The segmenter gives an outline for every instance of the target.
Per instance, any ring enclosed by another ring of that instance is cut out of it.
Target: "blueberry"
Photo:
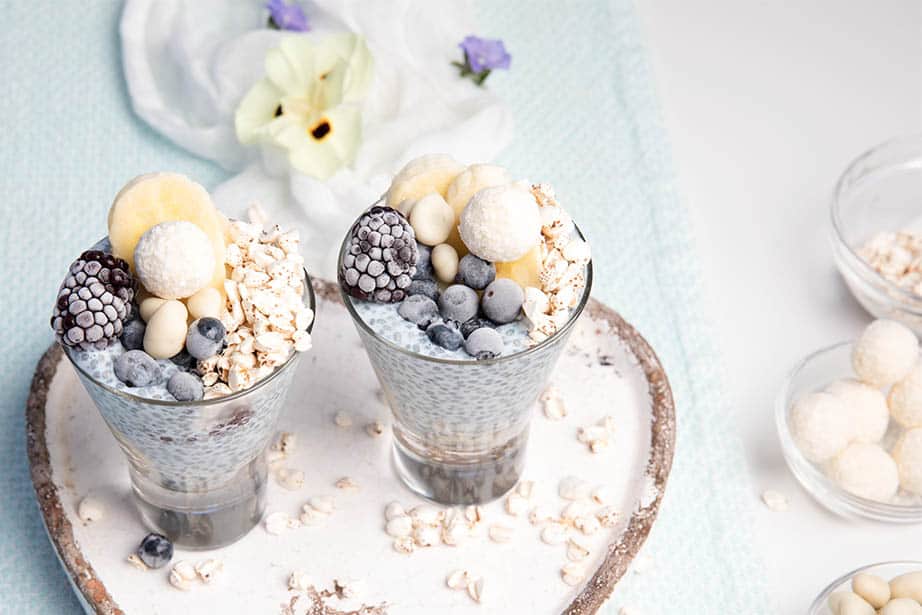
[[[223,324],[219,319],[211,317],[203,317],[193,322],[189,328],[186,340],[186,349],[191,356],[200,360],[208,359],[221,351],[226,330]]]
[[[467,353],[479,360],[492,359],[502,354],[504,347],[504,343],[501,335],[494,329],[487,327],[481,327],[471,333],[465,342],[464,347]]]
[[[408,296],[419,295],[425,296],[436,302],[438,301],[440,294],[438,283],[433,280],[413,280],[407,290]]]
[[[415,324],[420,328],[424,330],[432,323],[440,319],[438,307],[434,301],[428,297],[423,295],[412,295],[403,301],[398,308],[399,315],[405,319]]]
[[[460,329],[463,336],[466,340],[470,336],[473,331],[484,327],[495,328],[495,324],[488,320],[483,318],[475,317],[461,324]]]
[[[523,289],[515,281],[505,278],[500,278],[491,283],[486,289],[481,300],[481,306],[485,315],[494,322],[501,324],[509,323],[517,318],[521,309],[524,299]]]
[[[119,356],[114,365],[114,370],[116,377],[130,387],[142,387],[157,382],[161,376],[160,367],[152,357],[141,350],[131,350]]]
[[[431,324],[426,330],[426,334],[433,343],[448,350],[456,350],[462,346],[463,338],[457,324],[452,321],[441,321]]]
[[[146,326],[144,322],[139,319],[135,319],[124,324],[122,333],[120,340],[126,350],[138,350],[143,348],[143,342]]]
[[[496,276],[496,269],[494,264],[481,259],[472,254],[467,254],[459,261],[458,272],[456,278],[456,282],[464,284],[476,290],[482,290],[495,280]]]
[[[447,320],[451,320],[462,322],[469,320],[477,315],[479,298],[475,290],[460,284],[456,284],[446,288],[439,298],[439,306],[442,317]]]
[[[434,274],[431,262],[431,248],[418,243],[418,259],[416,263],[416,273],[413,277],[414,280],[423,280],[432,279]]]
[[[187,370],[191,370],[196,367],[197,361],[198,360],[193,357],[184,349],[174,356],[170,358],[170,361],[182,369]]]
[[[154,533],[149,533],[141,542],[137,550],[137,554],[143,563],[150,568],[156,569],[164,566],[172,559],[173,553],[173,545],[168,538],[160,534]]]
[[[178,401],[193,401],[203,399],[203,384],[200,378],[195,374],[188,372],[176,372],[168,381],[166,386],[169,393]]]

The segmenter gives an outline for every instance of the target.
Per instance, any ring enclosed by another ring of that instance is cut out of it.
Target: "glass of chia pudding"
[[[184,548],[213,548],[234,542],[259,523],[265,510],[268,469],[264,454],[273,435],[301,353],[309,349],[316,301],[300,255],[298,233],[267,225],[261,207],[251,206],[248,221],[227,220],[213,205],[206,189],[179,174],[159,173],[139,177],[122,188],[109,213],[107,237],[72,262],[56,299],[51,324],[59,344],[127,457],[134,500],[145,524]]]
[[[394,417],[394,464],[399,477],[414,492],[441,503],[454,505],[483,503],[500,497],[516,485],[522,474],[532,408],[552,372],[574,324],[588,301],[592,278],[590,247],[547,185],[516,182],[505,168],[482,163],[464,167],[448,156],[435,153],[411,161],[397,174],[383,199],[364,212],[347,233],[340,252],[339,281],[344,302],[353,319]]]

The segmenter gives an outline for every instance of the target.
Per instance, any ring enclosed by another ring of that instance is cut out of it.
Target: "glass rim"
[[[342,284],[340,263],[348,244],[353,224],[350,226],[339,249],[337,263],[337,285],[342,301],[353,320],[361,329],[370,335],[377,341],[389,348],[411,357],[440,364],[455,365],[492,365],[529,355],[543,348],[569,331],[573,327],[589,301],[593,279],[593,261],[590,259],[586,266],[586,281],[579,304],[573,309],[567,322],[552,335],[535,345],[508,355],[503,355],[490,359],[459,359],[439,357],[434,357],[413,351],[381,336],[357,313],[352,303],[353,297],[344,291]],[[579,238],[585,242],[585,236],[574,222],[574,228]]]
[[[820,592],[810,607],[810,615],[817,615],[820,609],[822,609],[829,597],[841,586],[859,574],[870,572],[883,567],[894,566],[918,566],[922,567],[922,561],[912,560],[892,560],[868,564],[860,567],[843,574],[833,580],[823,589]]]
[[[922,519],[922,504],[897,504],[877,501],[853,494],[847,491],[833,481],[803,455],[795,441],[789,425],[789,410],[794,401],[792,383],[805,367],[820,357],[853,345],[855,340],[845,340],[816,350],[797,362],[787,375],[775,402],[775,413],[776,431],[782,447],[782,453],[795,477],[810,494],[826,505],[815,488],[805,484],[801,473],[805,473],[827,493],[836,498],[840,504],[846,505],[850,513],[877,520],[881,520],[878,515],[885,514],[890,522],[898,521],[903,522]]]
[[[139,402],[148,405],[179,408],[186,407],[206,407],[237,400],[260,389],[289,369],[297,362],[301,353],[294,349],[284,363],[275,368],[273,372],[250,387],[227,395],[206,400],[204,399],[185,402],[174,400],[164,400],[147,398],[114,388],[100,381],[83,369],[70,355],[70,347],[60,344],[64,354],[78,373],[100,388],[109,393],[131,402]],[[310,275],[303,268],[308,306],[313,311],[313,317],[306,331],[311,334],[316,320],[316,297]]]
[[[847,255],[852,262],[850,266],[859,268],[858,273],[876,280],[881,286],[892,294],[896,294],[901,303],[909,303],[918,304],[922,299],[919,295],[901,287],[885,277],[868,264],[845,239],[843,230],[844,226],[841,216],[840,207],[848,189],[845,184],[847,179],[865,162],[874,155],[900,145],[913,144],[922,146],[922,133],[910,135],[898,136],[884,141],[866,150],[849,163],[836,182],[833,192],[830,209],[830,217],[834,240],[845,249]],[[922,165],[922,153],[919,157],[919,164]]]

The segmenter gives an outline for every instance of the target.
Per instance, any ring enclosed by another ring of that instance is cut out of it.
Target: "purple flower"
[[[501,39],[483,39],[469,34],[458,46],[464,51],[467,66],[471,72],[478,74],[495,69],[509,69],[511,57],[507,52]]]
[[[307,18],[300,6],[296,4],[289,5],[283,0],[269,0],[266,6],[270,14],[268,26],[283,30],[302,32],[306,32],[310,30],[310,26]]]

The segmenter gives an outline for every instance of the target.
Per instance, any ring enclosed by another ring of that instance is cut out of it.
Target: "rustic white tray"
[[[585,582],[574,588],[562,583],[560,569],[567,561],[565,545],[547,545],[526,518],[507,515],[500,500],[486,506],[480,534],[457,547],[439,545],[406,555],[396,552],[383,529],[385,504],[397,499],[408,508],[422,501],[400,485],[390,466],[390,432],[374,439],[362,427],[373,419],[388,424],[388,411],[378,396],[378,384],[334,285],[319,280],[315,346],[302,361],[280,429],[298,434],[298,447],[284,465],[305,471],[305,487],[290,492],[271,481],[268,510],[295,515],[311,495],[334,494],[338,508],[324,524],[271,535],[261,525],[235,545],[212,552],[177,552],[174,561],[218,557],[226,566],[222,578],[184,593],[167,584],[168,568],[142,572],[125,561],[145,533],[130,500],[126,461],[60,350],[50,348],[37,367],[27,408],[28,446],[34,484],[48,534],[87,613],[112,614],[236,613],[341,614],[594,613],[608,597],[645,540],[655,518],[671,464],[675,439],[674,406],[666,377],[656,357],[642,337],[610,309],[593,300],[582,317],[552,378],[570,412],[563,420],[550,421],[536,404],[525,476],[536,483],[532,503],[563,508],[556,487],[568,474],[610,488],[624,517],[618,526],[581,539],[591,546]],[[595,455],[575,437],[577,429],[610,414],[618,426],[608,449]],[[446,588],[446,574],[461,567],[485,578],[482,602],[478,605],[464,592]],[[76,515],[77,504],[89,493],[105,503],[106,517],[86,525]],[[296,569],[311,576],[319,592],[289,592],[287,578]],[[514,527],[513,541],[501,544],[489,541],[486,529],[495,522]],[[332,595],[335,578],[357,589],[348,599]],[[357,490],[336,490],[333,482],[347,475],[360,485]],[[350,413],[353,427],[337,427],[332,418],[339,411]]]

